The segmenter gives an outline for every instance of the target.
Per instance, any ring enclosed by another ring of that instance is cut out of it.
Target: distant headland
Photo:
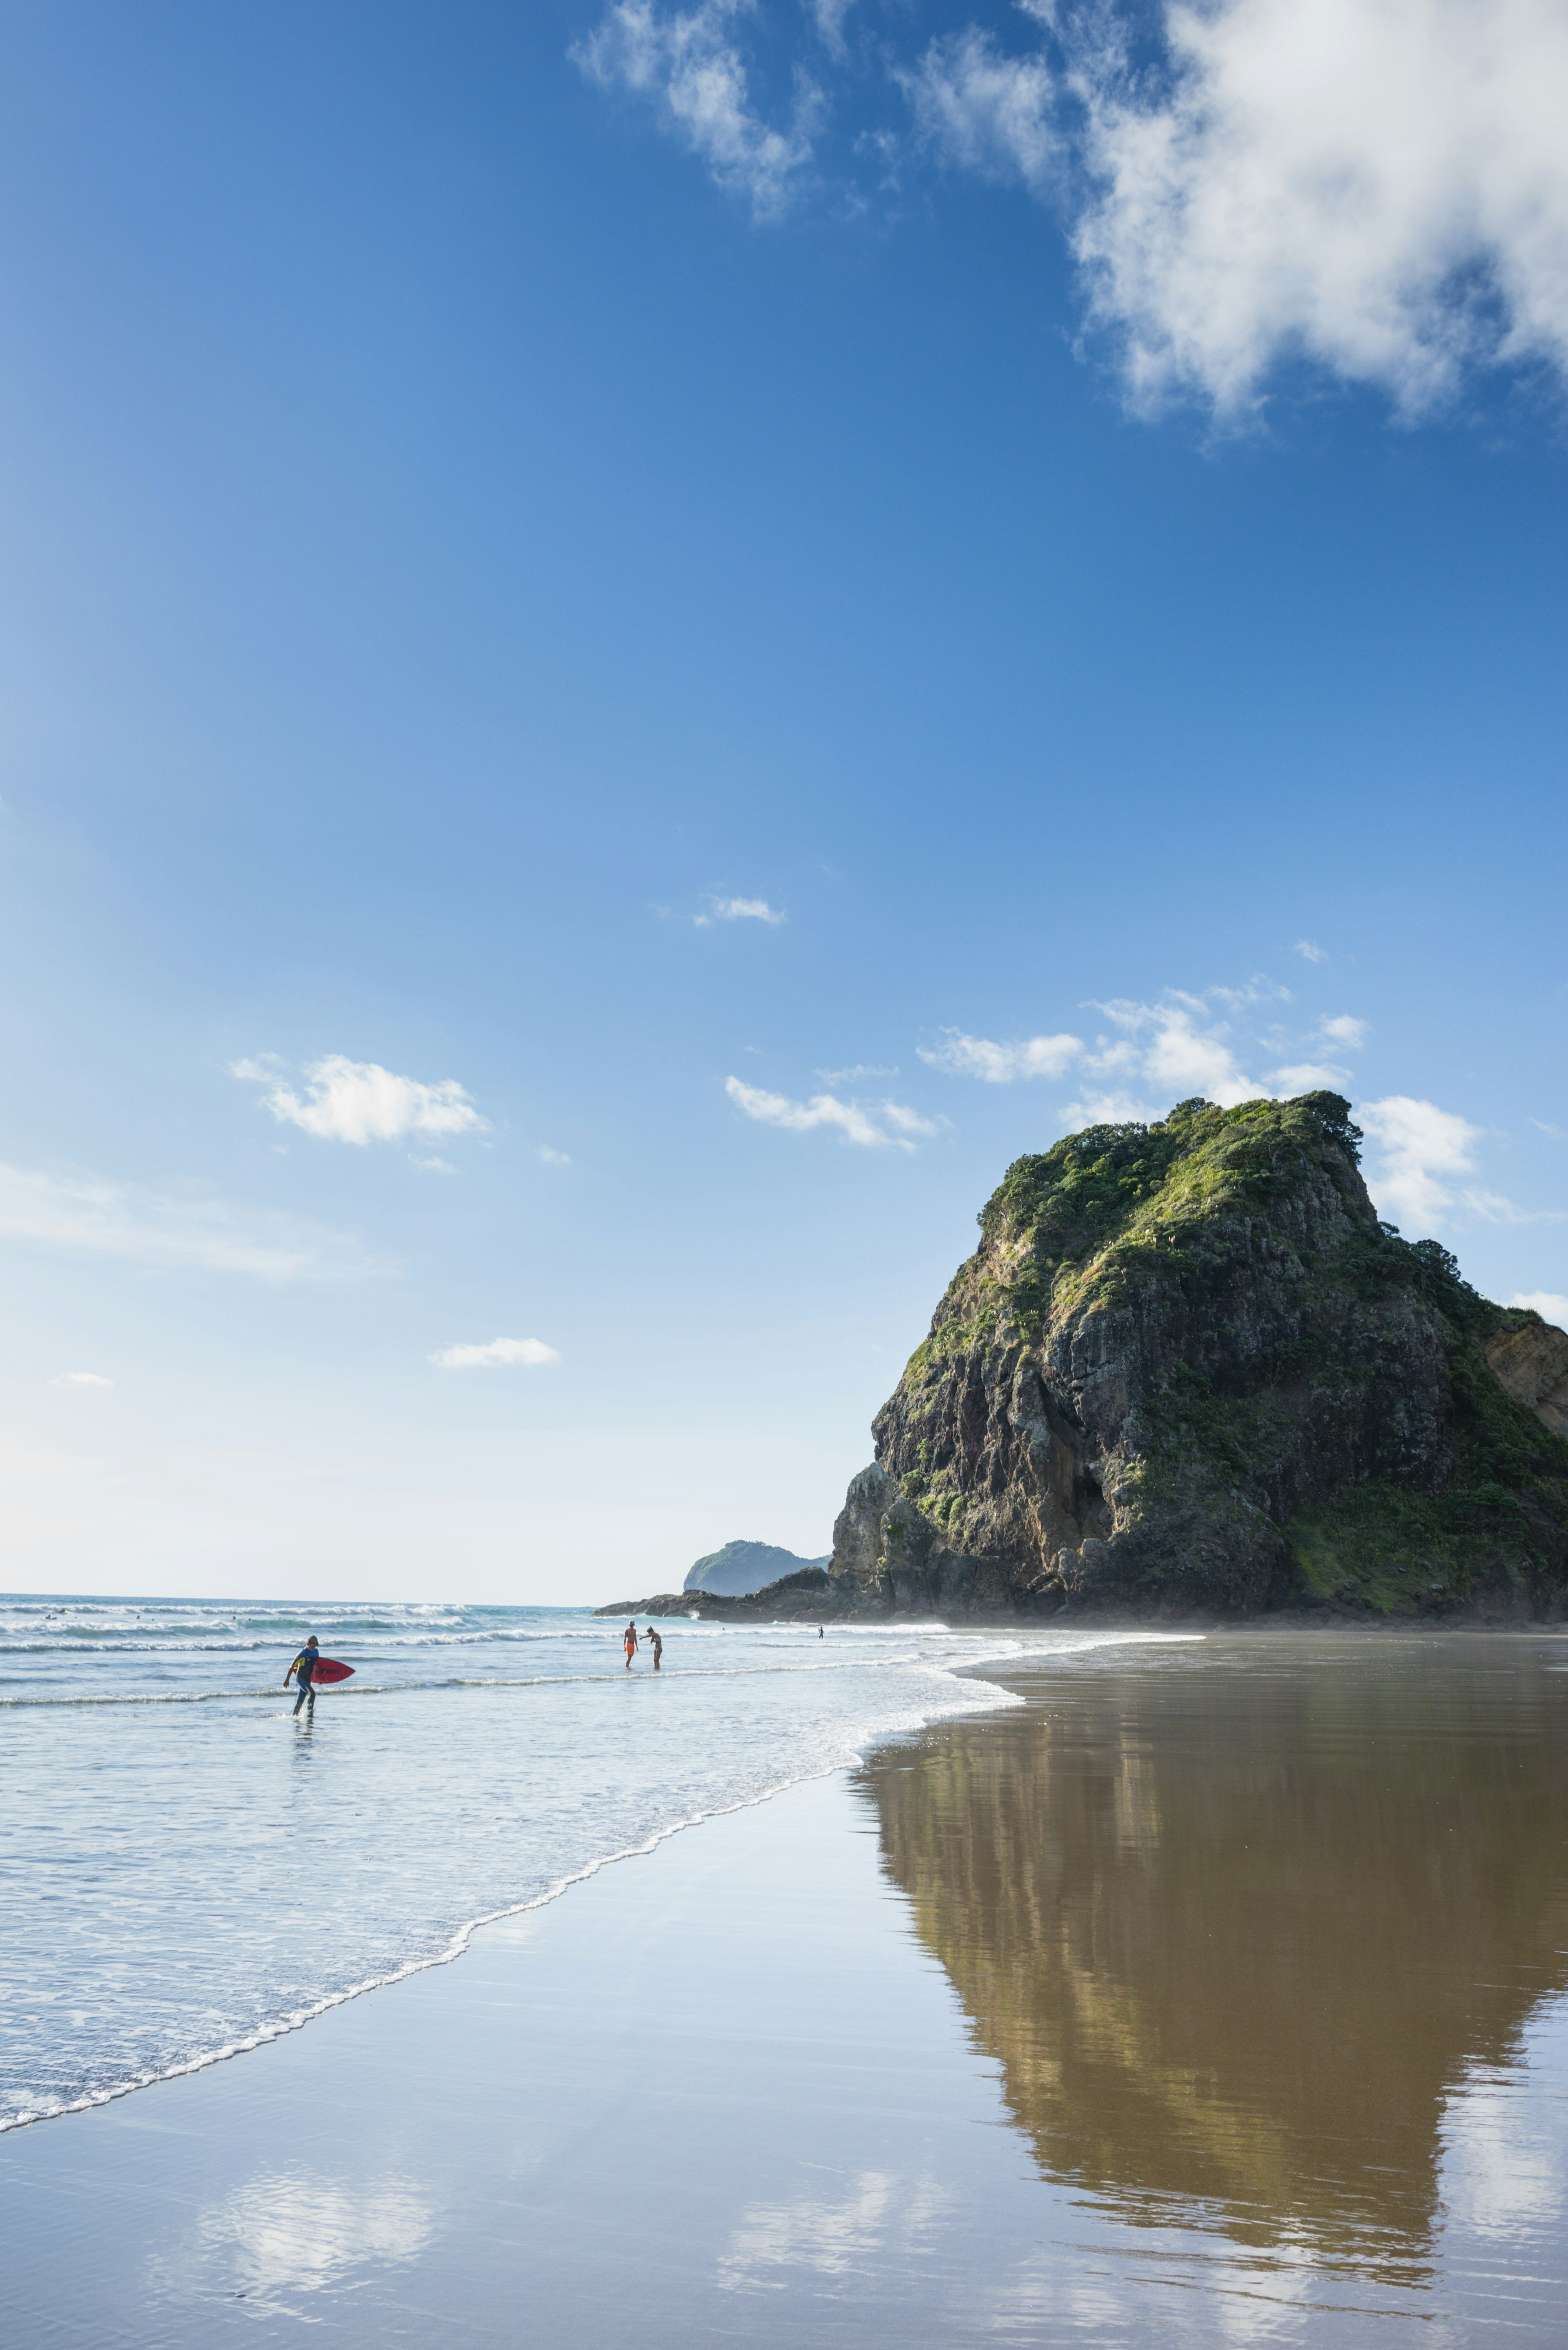
[[[1320,1618],[1568,1620],[1568,1332],[1479,1295],[1436,1241],[1409,1242],[1378,1218],[1358,1170],[1359,1133],[1341,1096],[1320,1092],[1224,1109],[1193,1098],[1156,1124],[1096,1125],[1014,1163],[981,1214],[981,1243],[953,1277],[897,1388],[874,1422],[875,1460],[852,1481],[826,1563],[807,1562],[749,1592],[694,1577],[742,1544],[694,1566],[685,1591],[636,1602],[636,1612],[817,1620],[871,1615],[1023,1616],[1113,1612],[1144,1620],[1308,1613]]]

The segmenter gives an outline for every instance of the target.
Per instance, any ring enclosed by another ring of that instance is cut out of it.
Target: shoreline
[[[1442,1684],[1542,1688],[1561,1719],[1568,1681],[1540,1633],[1511,1643],[1414,1627],[1430,1672],[1401,1643],[1189,1635],[1148,1657],[1137,1628],[1115,1659],[1012,1656],[958,1669],[1002,1701],[879,1740],[860,1758],[671,1830],[557,1894],[471,1931],[462,1965],[428,1964],[245,2053],[0,2137],[16,2250],[7,2291],[29,2349],[204,2350],[328,2320],[351,2350],[514,2340],[521,2311],[545,2350],[687,2350],[693,2340],[838,2350],[871,2338],[934,2350],[1004,2340],[1095,2349],[1156,2339],[1208,2350],[1227,2307],[1281,2300],[1291,2345],[1429,2342],[1432,2316],[1496,2322],[1497,2303],[1441,2250],[1429,2178],[1473,2050],[1492,2121],[1518,2021],[1561,1991],[1561,1964],[1532,1991],[1528,1937],[1463,1953],[1499,2017],[1399,2033],[1358,2027],[1343,1990],[1425,2013],[1420,1969],[1363,1962],[1356,1937],[1378,1931],[1378,1909],[1314,1898],[1334,1964],[1308,1970],[1334,2004],[1332,2048],[1375,2054],[1375,2228],[1323,2178],[1345,2170],[1354,2108],[1329,2095],[1330,2137],[1316,2135],[1310,2012],[1256,2049],[1249,2036],[1270,1944],[1251,1926],[1232,1968],[1178,1976],[1212,2008],[1216,2043],[1160,2046],[1161,1973],[1118,1987],[1124,1958],[1178,1952],[1210,1844],[1229,1886],[1238,1828],[1181,1843],[1184,1793],[1245,1805],[1271,1781],[1266,1742],[1315,1689],[1347,1728]],[[1084,1914],[1158,1893],[1137,1837],[1180,1863],[1147,1929],[1117,1930],[1091,1970],[1029,1918],[1074,1914],[1073,1867],[1112,1872]],[[1366,1866],[1340,1825],[1374,1834],[1362,1773],[1334,1760],[1320,1794],[1351,1808],[1324,1818],[1321,1852],[1359,1882]],[[1451,1898],[1414,1850],[1408,1950],[1431,1962],[1430,1902]],[[1556,2317],[1513,2306],[1514,2339],[1546,2349]],[[1518,1772],[1487,1767],[1479,1800],[1517,1808]],[[1206,1758],[1230,1717],[1239,1727],[1232,1771]],[[1257,1866],[1294,1878],[1297,1856],[1264,1844]],[[1411,1790],[1426,1804],[1422,1741],[1411,1735]]]
[[[303,2009],[286,2012],[223,2044],[71,2100],[0,2120],[0,2142],[49,2123],[67,2121],[264,2052],[320,2022],[341,2008],[422,1975],[452,1967],[468,1953],[476,1935],[550,1908],[607,1870],[655,1855],[660,1847],[689,1831],[763,1807],[791,1792],[859,1767],[857,1759],[835,1759],[816,1768],[787,1773],[772,1784],[673,1820],[639,1842],[595,1856],[539,1890],[468,1917],[455,1927],[441,1948],[325,1993]],[[275,1690],[80,1696],[68,1702],[93,1706],[228,1702],[276,1703]],[[969,1666],[941,1668],[955,1679],[997,1688],[999,1705],[1014,1701],[990,1676],[986,1659]],[[946,1717],[935,1711],[912,1726],[887,1731],[888,1741],[914,1735]],[[331,1694],[335,1702],[398,1693],[369,1685]],[[618,1689],[620,1673],[606,1671],[607,1683]],[[16,1706],[62,1700],[8,1700]],[[672,1670],[670,1680],[691,1678]]]
[[[1282,1630],[1325,1633],[1407,1631],[1506,1632],[1534,1636],[1568,1635],[1568,1614],[1531,1615],[1525,1595],[1489,1592],[1461,1606],[1405,1610],[1330,1601],[1248,1613],[1222,1614],[1168,1606],[1147,1614],[1119,1607],[1074,1607],[1065,1602],[1048,1610],[1014,1607],[875,1607],[822,1604],[819,1597],[780,1608],[765,1591],[755,1595],[665,1594],[594,1607],[589,1613],[607,1622],[633,1617],[670,1624],[695,1621],[844,1630],[928,1627],[970,1631],[1043,1632],[1060,1629],[1213,1634]]]

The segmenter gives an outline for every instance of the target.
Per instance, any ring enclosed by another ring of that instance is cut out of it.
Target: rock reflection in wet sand
[[[1046,1708],[947,1726],[873,1762],[860,1776],[878,1812],[884,1864],[965,2005],[978,2045],[1002,2064],[1006,2103],[1044,2170],[1127,2220],[1215,2230],[1237,2243],[1395,2284],[1419,2285],[1434,2250],[1445,2104],[1477,2070],[1508,2064],[1532,2010],[1567,1981],[1568,1683],[1554,1643],[1495,1638],[1356,1638],[1236,1635],[1113,1671],[1055,1670]]]

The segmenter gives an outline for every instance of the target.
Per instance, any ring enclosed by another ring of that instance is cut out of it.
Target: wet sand
[[[529,2342],[579,2350],[753,2341],[806,2345],[1119,2344],[1562,2344],[1568,2252],[1568,1641],[1524,1636],[1337,1639],[1275,1633],[1009,1677],[1029,1705],[934,1728],[838,1776],[687,1833],[525,1918],[482,1932],[463,1960],[373,1994],[236,2062],[0,2139],[9,2339],[34,2347],[293,2342],[303,2321],[351,2345]]]

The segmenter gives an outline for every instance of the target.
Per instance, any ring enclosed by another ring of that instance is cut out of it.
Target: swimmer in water
[[[661,1669],[662,1644],[661,1637],[650,1624],[647,1635],[652,1648],[654,1663],[654,1669],[657,1673]]]
[[[628,1672],[632,1669],[633,1659],[639,1645],[639,1638],[634,1621],[629,1621],[623,1640],[626,1658],[626,1669]]]

